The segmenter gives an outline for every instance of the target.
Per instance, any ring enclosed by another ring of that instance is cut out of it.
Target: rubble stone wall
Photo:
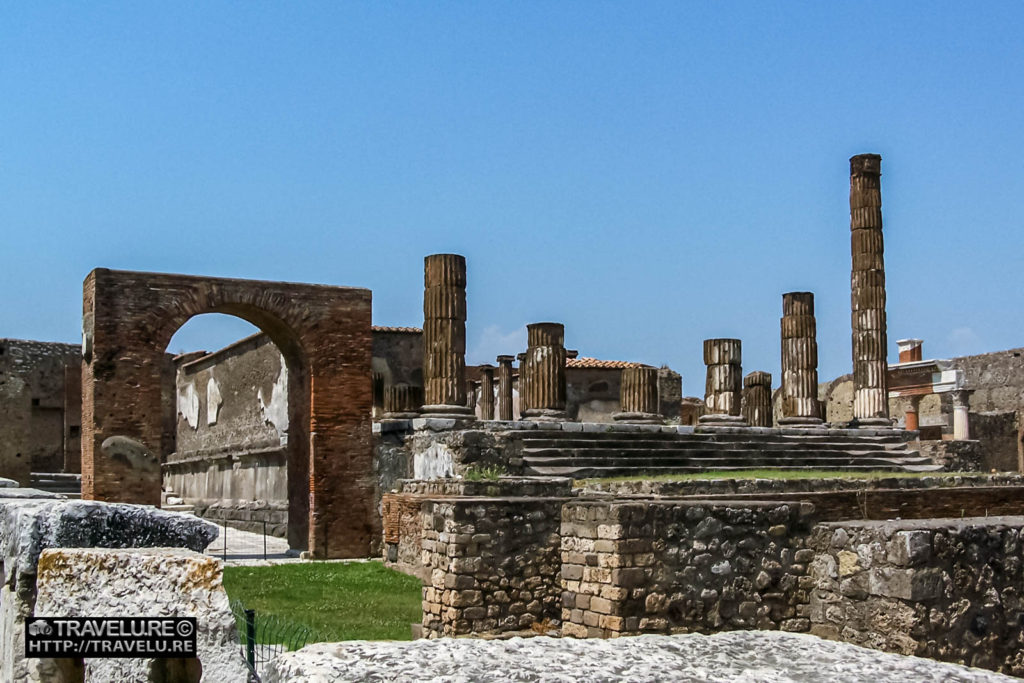
[[[538,498],[463,498],[425,503],[423,511],[422,562],[429,575],[423,587],[423,634],[428,637],[449,636],[472,633],[517,631],[558,618],[562,590],[559,577],[559,530],[562,499]]]
[[[604,637],[627,634],[684,631],[708,632],[737,629],[808,631],[807,605],[810,580],[805,573],[814,553],[802,545],[808,531],[810,506],[748,503],[734,505],[671,501],[616,502],[612,501],[567,502],[562,511],[562,634],[580,637]]]
[[[815,583],[810,602],[811,633],[881,650],[966,664],[1020,676],[1024,675],[1024,543],[1024,517],[993,517],[918,521],[844,522],[821,524],[812,533],[808,543],[816,555],[810,570]]]

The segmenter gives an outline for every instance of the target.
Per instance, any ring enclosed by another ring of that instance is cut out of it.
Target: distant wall
[[[7,339],[0,339],[0,469],[0,476],[17,480],[20,484],[28,486],[30,471],[58,472],[65,471],[65,462],[70,472],[80,472],[81,390],[81,351],[79,345]]]

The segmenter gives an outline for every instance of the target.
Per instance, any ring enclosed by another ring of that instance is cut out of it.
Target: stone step
[[[195,509],[193,505],[181,504],[165,504],[161,505],[161,509],[165,511],[193,514]]]
[[[673,427],[664,427],[659,429],[632,432],[615,429],[611,431],[564,431],[530,430],[511,433],[513,437],[526,441],[544,439],[558,440],[575,439],[594,441],[642,439],[652,441],[669,441],[691,439],[709,439],[717,441],[754,440],[765,442],[792,442],[833,441],[857,443],[867,442],[878,443],[902,443],[906,441],[906,433],[901,430],[828,430],[787,428],[784,433],[764,428],[703,428],[682,427],[687,431],[680,433]]]
[[[797,457],[841,458],[854,457],[876,457],[883,458],[904,457],[917,455],[917,451],[911,451],[905,448],[900,450],[817,449],[813,448],[781,450],[767,450],[755,447],[747,448],[705,448],[696,449],[648,449],[632,448],[610,449],[558,449],[554,448],[536,449],[524,449],[521,454],[525,461],[547,458],[576,459],[596,458],[600,459],[617,458],[621,459],[650,458],[669,459],[711,457],[736,457],[745,458],[752,457],[786,459]]]
[[[907,443],[893,444],[884,444],[857,442],[824,442],[792,443],[764,442],[758,440],[721,442],[705,439],[691,439],[671,441],[622,440],[591,442],[581,439],[565,440],[524,440],[522,444],[524,452],[538,452],[547,450],[570,451],[578,450],[599,451],[614,450],[681,451],[723,449],[736,450],[734,449],[782,452],[803,450],[862,451],[887,452],[907,449]]]
[[[784,459],[749,457],[708,457],[702,458],[668,459],[644,458],[618,459],[580,459],[576,460],[558,459],[529,460],[524,462],[524,466],[531,471],[539,471],[543,468],[561,467],[572,468],[607,467],[629,468],[640,470],[652,467],[693,467],[705,470],[714,470],[732,467],[759,468],[773,469],[779,467],[795,467],[807,469],[843,469],[849,467],[873,466],[886,467],[927,466],[932,464],[928,458],[873,458],[857,457],[835,458],[797,457]]]
[[[648,467],[644,468],[608,466],[598,467],[549,467],[529,468],[532,474],[548,476],[567,476],[575,478],[600,478],[621,476],[698,473],[708,471],[708,468],[699,466],[680,466]],[[919,472],[940,471],[943,467],[936,465],[880,465],[876,464],[864,465],[857,464],[836,468],[845,471],[892,471]],[[809,469],[804,466],[774,466],[770,468],[746,465],[733,465],[713,468],[717,471],[739,471],[757,469],[769,469],[785,471],[796,471]]]
[[[30,487],[52,493],[64,494],[69,498],[80,498],[81,486],[81,474],[32,472],[30,476]]]

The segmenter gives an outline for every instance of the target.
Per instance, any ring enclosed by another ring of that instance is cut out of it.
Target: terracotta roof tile
[[[392,326],[377,326],[372,326],[372,331],[377,332],[404,333],[422,333],[422,329],[414,327]]]
[[[604,360],[588,357],[578,357],[574,359],[567,359],[566,368],[588,368],[611,369],[619,369],[641,367],[652,367],[642,363],[624,361]]]

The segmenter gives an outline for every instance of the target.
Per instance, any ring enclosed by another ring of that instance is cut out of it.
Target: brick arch
[[[371,404],[371,292],[365,289],[95,269],[84,281],[83,315],[82,494],[87,499],[160,505],[160,468],[134,468],[129,462],[105,458],[99,447],[108,436],[121,435],[136,439],[161,456],[161,365],[164,352],[174,333],[193,316],[205,313],[225,313],[245,319],[267,333],[281,351],[288,365],[290,425],[288,451],[289,541],[293,549],[307,549],[316,557],[367,557],[377,522],[373,505],[375,481],[372,464]]]

